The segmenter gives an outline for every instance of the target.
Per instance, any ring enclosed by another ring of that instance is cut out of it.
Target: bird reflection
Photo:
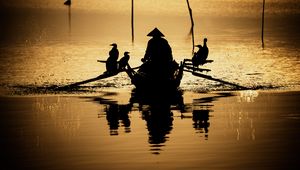
[[[193,114],[192,119],[194,123],[193,124],[194,129],[198,132],[201,133],[205,133],[205,139],[208,139],[208,129],[210,125],[209,120],[209,114],[210,110],[206,109],[204,110],[193,110]]]
[[[131,123],[128,115],[131,110],[131,106],[129,105],[121,105],[110,103],[112,104],[108,104],[105,110],[106,114],[106,119],[107,119],[110,131],[110,135],[118,135],[118,130],[120,126],[124,127],[125,131],[125,133],[127,133],[131,132],[130,125]]]

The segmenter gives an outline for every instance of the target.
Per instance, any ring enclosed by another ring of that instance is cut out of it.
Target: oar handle
[[[97,62],[104,63],[106,63],[106,60],[97,60]]]

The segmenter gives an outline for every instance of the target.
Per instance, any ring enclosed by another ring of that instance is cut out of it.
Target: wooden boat
[[[151,68],[152,66],[148,63],[144,63],[140,66],[138,70],[136,71],[133,69],[128,65],[127,66],[126,72],[130,78],[133,85],[135,85],[136,89],[136,90],[140,91],[151,92],[155,91],[162,92],[171,92],[178,89],[179,86],[183,75],[183,65],[181,62],[180,66],[174,59],[170,64],[171,66],[166,70],[167,69],[161,70],[156,70],[156,73],[151,70],[154,69],[159,69],[157,68]],[[168,74],[163,75],[164,70],[168,72]]]

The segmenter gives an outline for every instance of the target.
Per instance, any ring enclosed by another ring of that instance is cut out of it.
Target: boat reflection
[[[179,113],[181,119],[192,119],[192,126],[195,130],[196,133],[203,133],[205,139],[207,141],[210,124],[209,120],[211,109],[214,105],[210,104],[217,99],[215,98],[230,96],[229,94],[214,96],[216,97],[206,98],[194,99],[192,103],[184,103],[183,94],[180,90],[171,95],[151,95],[151,96],[132,91],[130,100],[129,100],[128,104],[119,104],[115,101],[102,98],[96,99],[103,105],[105,105],[104,114],[107,120],[110,132],[110,135],[119,135],[118,129],[124,127],[126,133],[131,133],[131,127],[130,115],[131,111],[137,111],[141,113],[141,117],[146,123],[146,127],[148,131],[148,141],[150,148],[150,152],[153,154],[160,154],[160,153],[168,140],[173,129],[173,122],[177,115],[174,115],[174,112]]]
[[[173,114],[170,109],[170,105],[163,105],[165,104],[159,105],[152,105],[148,107],[150,108],[144,109],[142,111],[142,117],[146,122],[147,127],[148,131],[148,137],[149,135],[148,141],[150,145],[150,151],[154,154],[159,154],[160,149],[161,151],[162,144],[168,141],[169,137],[168,135],[170,134],[172,129],[173,129]]]

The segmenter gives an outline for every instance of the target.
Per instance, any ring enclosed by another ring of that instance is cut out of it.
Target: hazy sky
[[[15,38],[28,39],[28,37],[51,37],[56,38],[68,33],[69,28],[68,21],[68,7],[63,4],[65,0],[0,0],[0,37],[0,41]],[[218,34],[235,35],[237,31],[248,35],[259,34],[260,30],[262,4],[263,0],[189,0],[192,9],[195,22],[195,34],[215,35]],[[130,36],[130,24],[131,0],[72,0],[72,35],[82,38],[86,36],[95,37],[102,37],[106,35]],[[134,0],[135,18],[135,33],[137,38],[146,35],[149,30],[156,26],[167,32],[171,35],[185,35],[189,32],[190,26],[190,20],[186,0]],[[266,0],[266,30],[271,30],[276,33],[284,34],[284,37],[294,37],[299,35],[300,0]],[[117,29],[114,32],[112,28]]]
[[[190,0],[191,6],[195,15],[228,16],[234,15],[241,16],[255,15],[259,16],[261,10],[262,0]],[[186,0],[135,0],[135,11],[141,14],[178,15],[186,14],[187,12]],[[131,0],[73,0],[72,3],[73,3],[72,8],[79,9],[84,11],[97,12],[122,13],[126,13],[130,11]],[[5,0],[0,0],[0,7],[25,8],[41,8],[62,9],[66,7],[63,4],[64,0],[15,0],[11,1]],[[300,14],[300,0],[266,0],[266,12],[273,15],[276,14],[282,15],[287,14]]]

